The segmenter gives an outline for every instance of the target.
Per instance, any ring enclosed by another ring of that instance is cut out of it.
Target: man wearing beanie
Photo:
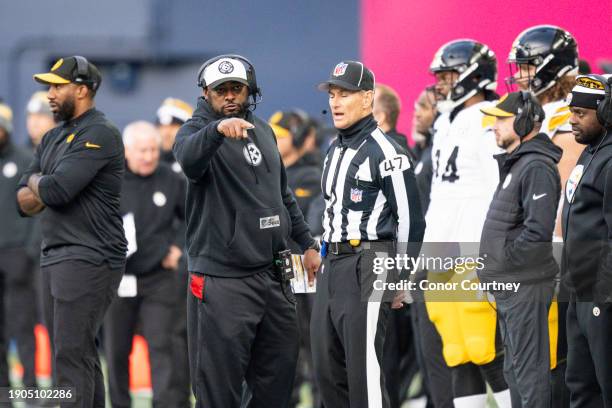
[[[563,210],[563,237],[565,243],[562,260],[562,271],[564,283],[570,288],[570,297],[567,315],[567,327],[568,347],[566,382],[570,392],[570,407],[612,407],[612,249],[610,243],[612,236],[612,134],[612,104],[610,100],[611,76],[586,75],[576,77],[576,84],[568,97],[571,114],[570,122],[575,140],[585,146],[576,166],[570,175],[566,185]]]

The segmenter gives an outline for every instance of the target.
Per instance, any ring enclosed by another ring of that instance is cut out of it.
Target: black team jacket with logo
[[[30,255],[38,255],[41,249],[37,247],[36,254],[33,253],[31,246],[34,245],[33,235],[34,225],[34,220],[19,217],[17,205],[15,198],[15,190],[22,175],[29,165],[32,159],[32,153],[26,148],[13,145],[9,140],[0,150],[0,249],[24,248],[27,249]]]
[[[286,249],[289,236],[304,250],[314,243],[300,210],[287,184],[287,178],[277,147],[273,132],[267,123],[248,112],[244,118],[256,127],[249,132],[249,139],[239,140],[227,138],[217,131],[217,124],[225,118],[215,112],[204,99],[200,97],[194,116],[182,126],[177,135],[173,149],[176,158],[188,179],[186,209],[187,231],[188,267],[190,271],[225,277],[238,277],[251,275],[269,269],[277,252]]]
[[[46,207],[40,214],[43,240],[42,244],[41,265],[45,266],[66,260],[83,260],[96,264],[101,264],[106,261],[112,269],[121,267],[125,264],[126,244],[120,212],[120,200],[122,180],[124,171],[124,149],[120,133],[105,117],[103,113],[92,108],[77,118],[62,123],[45,134],[28,169],[20,180],[18,188],[26,185],[31,174],[43,173],[39,185],[40,198]]]
[[[577,296],[579,301],[594,301],[601,302],[612,295],[612,248],[610,243],[612,239],[612,136],[609,129],[608,134],[595,155],[595,149],[601,138],[585,148],[567,182],[565,192],[562,221],[564,244],[562,263],[562,270],[564,281]]]
[[[175,245],[182,249],[184,229],[178,227],[184,219],[185,191],[185,182],[183,176],[174,172],[169,165],[160,162],[157,168],[150,176],[141,176],[133,173],[126,167],[126,171],[123,184],[121,203],[121,212],[124,216],[129,213],[133,214],[136,232],[137,251],[128,258],[126,266],[126,273],[137,275],[142,275],[160,270],[162,261],[168,252],[171,245]]]
[[[560,178],[557,166],[563,151],[551,142],[550,138],[544,133],[540,133],[534,138],[521,144],[512,153],[495,156],[500,166],[500,181],[489,208],[482,232],[480,244],[480,253],[486,267],[478,272],[479,277],[483,282],[533,283],[552,280],[558,271],[558,266],[553,257],[552,246],[552,239],[559,200],[561,191]]]

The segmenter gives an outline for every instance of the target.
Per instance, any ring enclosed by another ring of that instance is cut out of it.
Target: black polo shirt
[[[92,108],[77,118],[63,123],[45,134],[32,162],[20,181],[18,189],[26,185],[31,174],[42,173],[39,188],[40,198],[46,207],[41,214],[43,240],[42,245],[41,266],[49,265],[66,260],[80,259],[96,264],[101,264],[106,261],[113,268],[121,267],[125,264],[126,244],[120,212],[120,199],[124,165],[124,149],[120,133],[115,126],[106,119],[104,114]]]

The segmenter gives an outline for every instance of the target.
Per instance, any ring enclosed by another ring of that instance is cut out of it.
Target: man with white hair
[[[171,387],[173,375],[172,337],[168,335],[174,325],[176,296],[174,296],[176,275],[182,253],[179,234],[183,232],[176,227],[184,218],[184,182],[168,165],[159,162],[161,137],[154,125],[148,122],[141,121],[128,124],[123,133],[127,166],[123,184],[121,203],[121,211],[128,240],[128,257],[125,274],[119,288],[118,295],[109,308],[105,322],[106,350],[109,372],[110,397],[113,407],[131,407],[128,361],[135,329],[138,324],[149,346],[153,392],[153,407],[169,407],[178,406],[172,399]]]

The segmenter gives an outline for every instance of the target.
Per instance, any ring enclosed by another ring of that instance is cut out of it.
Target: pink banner
[[[483,42],[492,48],[497,56],[499,69],[498,82],[498,93],[506,93],[504,78],[509,75],[507,60],[511,45],[518,34],[528,27],[541,24],[557,25],[571,32],[578,42],[580,58],[587,59],[594,72],[601,72],[597,64],[603,60],[612,60],[612,0],[603,0],[578,2],[574,0],[559,0],[552,3],[520,0],[509,2],[497,2],[478,0],[432,0],[420,2],[401,0],[362,0],[362,34],[361,43],[363,61],[375,72],[377,82],[388,84],[397,90],[401,96],[403,107],[398,126],[401,132],[409,134],[414,100],[425,86],[433,83],[433,78],[427,70],[434,54],[441,45],[453,39],[470,38]]]

